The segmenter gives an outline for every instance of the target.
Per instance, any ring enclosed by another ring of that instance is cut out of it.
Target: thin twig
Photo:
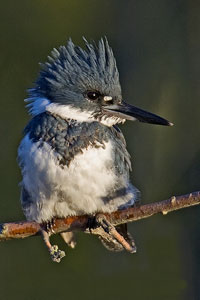
[[[104,214],[106,218],[109,222],[115,226],[121,224],[135,221],[149,217],[156,214],[161,213],[165,215],[169,212],[188,207],[200,204],[200,191],[176,197],[174,196],[167,200],[162,201],[149,204],[142,205],[137,207],[129,208],[125,210],[117,211],[110,214]],[[25,238],[39,234],[41,229],[40,224],[33,222],[24,221],[22,222],[16,222],[4,223],[0,224],[0,241],[11,239]],[[91,216],[85,215],[81,216],[68,217],[61,219],[56,219],[55,218],[52,233],[58,233],[66,231],[82,231],[94,234],[101,235],[101,228],[97,228],[90,231],[88,229],[88,221]]]

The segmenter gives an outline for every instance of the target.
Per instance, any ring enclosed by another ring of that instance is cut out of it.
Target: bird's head
[[[74,44],[70,38],[66,46],[62,46],[52,51],[51,56],[48,57],[49,61],[41,65],[42,69],[36,82],[34,88],[29,90],[30,96],[27,100],[30,113],[34,115],[47,111],[57,114],[66,119],[74,119],[78,121],[98,121],[108,126],[128,120],[137,120],[148,123],[164,125],[173,125],[170,122],[154,114],[145,111],[128,104],[122,100],[121,88],[119,80],[119,74],[117,68],[115,59],[112,50],[109,45],[106,38],[100,40],[97,46],[93,41],[93,43],[89,43],[84,39],[86,50]]]

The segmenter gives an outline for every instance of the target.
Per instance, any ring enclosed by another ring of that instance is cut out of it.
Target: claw
[[[50,220],[42,223],[42,226],[46,232],[48,232],[50,235],[55,233],[54,229],[55,223],[55,219],[53,218]]]

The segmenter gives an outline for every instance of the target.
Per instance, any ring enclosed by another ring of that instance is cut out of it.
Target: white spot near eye
[[[104,101],[108,101],[112,100],[112,97],[110,96],[105,96],[103,97]]]

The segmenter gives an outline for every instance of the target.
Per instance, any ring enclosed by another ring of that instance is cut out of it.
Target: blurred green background
[[[173,195],[183,194],[200,189],[199,179],[200,175],[200,117],[200,89],[199,85],[200,73],[200,1],[162,0],[135,0],[131,1],[107,0],[98,1],[38,0],[29,0],[13,1],[1,1],[0,16],[0,82],[1,100],[0,135],[1,139],[0,182],[1,187],[0,218],[1,222],[23,219],[19,198],[19,188],[20,174],[16,160],[17,147],[22,136],[22,130],[29,118],[25,109],[23,99],[27,97],[26,90],[36,78],[39,70],[38,62],[44,62],[51,49],[65,43],[70,35],[75,43],[83,45],[82,36],[97,40],[102,36],[106,35],[116,55],[124,97],[126,101],[147,110],[157,113],[175,123],[174,127],[170,128],[127,122],[123,128],[132,158],[134,171],[131,179],[142,192],[143,203],[165,199]],[[126,299],[200,299],[200,241],[199,237],[200,207],[194,207],[164,216],[157,216],[131,224],[130,229],[134,235],[138,246],[138,254],[118,253],[108,252],[95,237],[79,234],[79,241],[75,250],[67,249],[67,256],[59,265],[51,261],[40,237],[5,242],[0,244],[0,299],[26,299],[30,300],[51,299],[107,299],[111,300]],[[58,236],[52,239],[64,250],[65,246]]]

